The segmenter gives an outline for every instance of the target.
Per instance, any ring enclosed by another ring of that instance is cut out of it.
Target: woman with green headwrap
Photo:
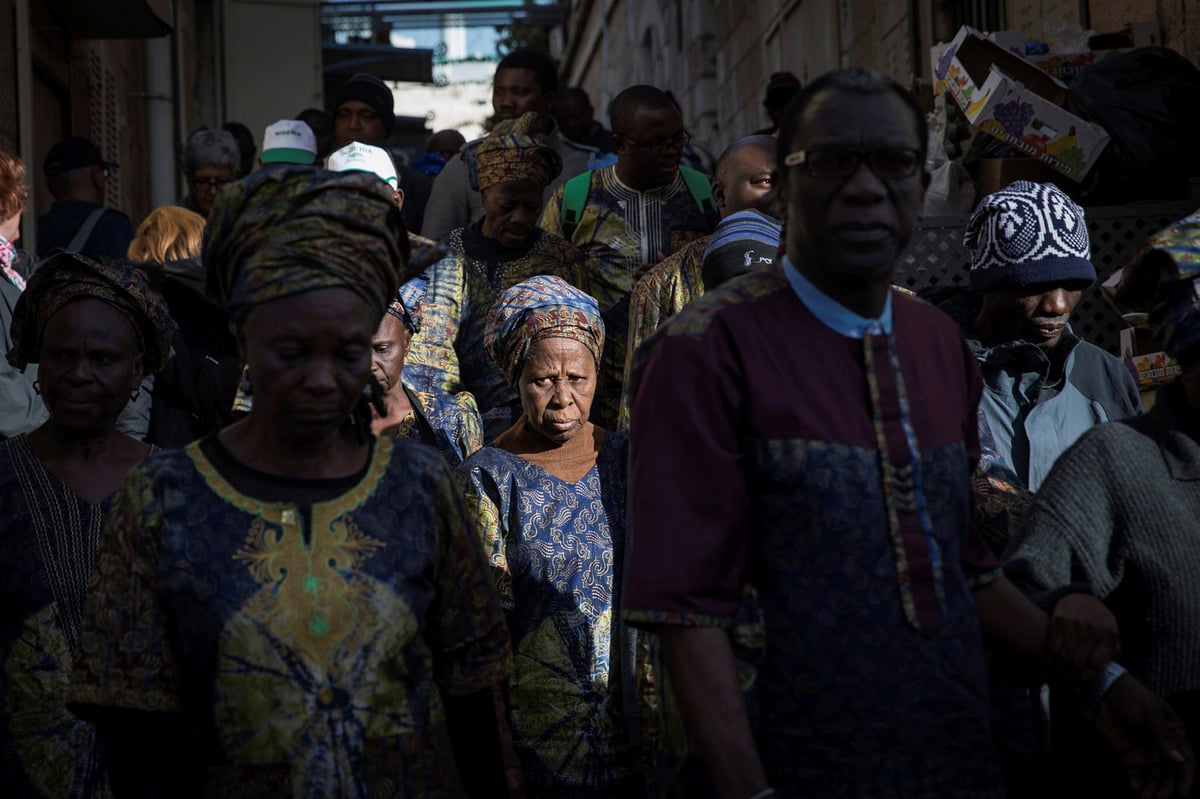
[[[124,477],[152,448],[119,432],[116,421],[146,375],[156,371],[165,363],[173,324],[164,303],[141,270],[128,262],[99,262],[73,252],[52,257],[34,272],[14,308],[10,362],[19,369],[37,364],[37,389],[49,415],[45,424],[0,444],[0,786],[5,797],[84,799],[108,795],[94,726],[72,716],[66,705],[73,656],[79,645],[84,598],[105,516]]]
[[[1152,236],[1125,270],[1116,299],[1128,309],[1149,310],[1149,326],[1182,368],[1179,377],[1159,390],[1152,410],[1141,416],[1093,428],[1056,461],[1007,551],[1006,575],[1047,610],[1066,594],[1087,593],[1101,599],[1114,616],[1121,636],[1121,665],[1111,664],[1082,703],[1094,712],[1106,690],[1122,691],[1124,669],[1165,699],[1182,720],[1194,752],[1200,745],[1200,583],[1194,578],[1200,571],[1200,217],[1197,213]],[[1069,780],[1055,795],[1099,797],[1125,796],[1123,778],[1107,765],[1113,761],[1078,726],[1078,713],[1054,713],[1056,757]]]
[[[254,391],[254,406],[247,417],[183,449],[149,459],[131,473],[116,499],[100,546],[71,693],[77,712],[97,722],[115,790],[137,795],[393,797],[495,796],[504,792],[505,776],[492,689],[508,675],[511,658],[502,614],[453,477],[436,450],[396,438],[371,436],[368,397],[372,336],[397,289],[405,257],[403,225],[392,199],[374,176],[291,167],[258,171],[221,193],[210,215],[204,250],[208,295],[228,309]],[[471,769],[457,767],[469,752]]]
[[[584,279],[583,260],[572,244],[537,227],[545,188],[563,168],[558,154],[542,142],[554,129],[553,119],[530,111],[519,118],[498,124],[475,151],[474,174],[486,214],[476,223],[451,231],[442,243],[455,258],[438,262],[428,271],[422,331],[414,336],[404,372],[406,382],[421,391],[472,392],[483,420],[485,441],[490,441],[514,423],[521,413],[518,397],[506,383],[498,366],[488,357],[483,342],[488,313],[502,291],[536,275],[555,275],[579,287]]]

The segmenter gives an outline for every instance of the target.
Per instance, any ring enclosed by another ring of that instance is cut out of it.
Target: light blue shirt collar
[[[867,334],[876,335],[891,334],[893,329],[893,315],[891,291],[887,296],[882,314],[876,319],[869,319],[861,316],[832,299],[801,274],[786,254],[783,261],[784,273],[791,287],[797,296],[817,319],[828,327],[841,335],[861,340]]]

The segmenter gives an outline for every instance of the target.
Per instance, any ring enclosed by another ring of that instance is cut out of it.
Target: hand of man
[[[1118,627],[1115,617],[1098,598],[1083,593],[1067,594],[1056,604],[1048,621],[1042,667],[1046,677],[1053,682],[1090,685],[1107,663],[1118,660],[1120,649]]]
[[[1114,683],[1105,696],[1096,719],[1096,729],[1114,752],[1126,772],[1128,787],[1140,799],[1164,799],[1189,796],[1194,775],[1194,759],[1183,723],[1165,702],[1127,673]]]

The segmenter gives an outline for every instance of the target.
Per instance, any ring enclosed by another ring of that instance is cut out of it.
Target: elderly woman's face
[[[254,394],[253,423],[274,426],[281,438],[296,445],[325,443],[347,421],[372,371],[372,340],[378,321],[367,302],[348,289],[327,287],[268,302],[249,311],[238,338],[247,362]]]
[[[522,368],[518,388],[523,409],[529,427],[551,441],[563,443],[572,439],[583,429],[588,419],[596,387],[596,362],[588,348],[582,343],[573,339],[554,337],[537,340],[531,345]]]
[[[514,249],[523,246],[538,223],[543,203],[544,185],[527,180],[501,183],[485,188],[480,195],[485,214],[482,229],[483,235],[498,240],[505,248]]]
[[[411,340],[412,333],[400,320],[390,313],[385,314],[372,340],[372,372],[384,391],[389,393],[399,389],[402,371]]]
[[[113,431],[119,415],[144,376],[134,327],[125,316],[103,301],[86,298],[66,304],[48,320],[43,333],[38,368],[38,379],[42,398],[50,415],[59,429],[83,435],[99,435]]]
[[[202,215],[207,217],[212,209],[217,193],[235,178],[234,171],[225,165],[199,165],[189,179],[192,195],[197,207]]]

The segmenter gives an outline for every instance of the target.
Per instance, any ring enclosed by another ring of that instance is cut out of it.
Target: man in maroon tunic
[[[729,282],[679,313],[639,351],[631,433],[630,552],[622,603],[625,618],[658,632],[671,681],[695,742],[721,797],[1004,797],[990,739],[983,642],[1035,671],[1052,657],[1079,687],[1096,695],[1098,729],[1123,748],[1129,766],[1154,762],[1153,780],[1182,793],[1192,781],[1186,742],[1166,729],[1169,710],[1130,676],[1106,681],[1096,675],[1112,656],[1110,620],[1095,599],[1073,600],[1053,624],[1001,576],[996,561],[972,525],[970,475],[980,456],[976,413],[982,385],[974,358],[951,320],[932,307],[890,289],[894,264],[912,236],[926,183],[924,118],[912,98],[890,80],[862,70],[843,70],[818,79],[790,105],[779,141],[780,190],[787,207],[787,259]],[[760,724],[752,730],[736,680],[727,633],[747,582],[756,586],[766,625],[766,651],[759,672]],[[1143,782],[1143,770],[1133,767],[1130,782]]]

